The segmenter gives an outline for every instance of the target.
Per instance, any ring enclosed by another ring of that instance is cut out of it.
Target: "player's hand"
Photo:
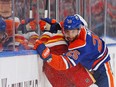
[[[40,29],[43,30],[47,30],[52,33],[57,33],[57,30],[61,30],[61,26],[60,25],[55,19],[45,18],[41,18],[40,23],[39,21],[40,27]]]
[[[50,59],[51,58],[50,49],[43,44],[40,40],[36,40],[34,47],[34,50],[37,50],[38,53],[42,59],[46,61]]]

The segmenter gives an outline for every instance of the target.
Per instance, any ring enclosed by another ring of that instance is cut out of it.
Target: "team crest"
[[[72,20],[67,20],[67,23],[71,24],[72,22]]]

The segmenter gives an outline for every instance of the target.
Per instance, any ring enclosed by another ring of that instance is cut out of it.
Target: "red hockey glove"
[[[38,40],[35,42],[34,49],[37,50],[38,53],[42,59],[46,61],[47,60],[51,58],[50,49],[43,44],[40,40]]]

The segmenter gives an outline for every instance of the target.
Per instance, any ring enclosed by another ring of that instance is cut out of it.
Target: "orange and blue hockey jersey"
[[[54,36],[54,34],[44,33],[44,35],[40,38],[45,45],[50,48],[50,53],[51,51],[50,57],[52,57],[52,59],[50,58],[47,62],[49,63],[45,63],[44,68],[45,73],[49,80],[52,84],[53,87],[73,87],[71,86],[80,87],[87,87],[94,83],[92,78],[89,77],[91,76],[88,76],[88,74],[85,69],[86,68],[90,71],[92,71],[92,75],[96,81],[95,84],[99,87],[114,87],[113,75],[112,74],[109,64],[110,56],[109,58],[108,50],[105,44],[105,42],[96,35],[87,29],[82,28],[80,31],[80,33],[76,39],[76,40],[68,44],[68,51],[63,51],[60,55],[60,50],[62,51],[62,46],[59,50],[60,45],[65,45],[67,44],[58,43],[63,40],[61,39],[58,41],[59,40],[58,38],[62,38],[58,35]],[[36,50],[40,50],[42,49],[38,49]],[[88,78],[90,78],[89,81]],[[85,77],[86,75],[87,77]],[[90,72],[89,73],[90,75]]]
[[[110,58],[108,54],[108,50],[103,40],[101,39],[96,35],[92,32],[87,29],[82,28],[79,35],[76,39],[76,40],[70,43],[68,47],[68,52],[67,52],[62,55],[56,55],[52,54],[52,59],[49,63],[51,66],[58,70],[63,70],[71,68],[72,66],[76,66],[79,62],[80,63],[89,70],[92,70],[96,71],[99,67],[100,66],[104,64],[106,62],[110,60]]]
[[[45,61],[43,65],[43,70],[50,83],[51,83],[53,87],[74,87],[72,86],[79,87],[87,87],[94,83],[95,81],[88,71],[80,64],[79,64],[74,67],[67,70],[62,70],[64,71],[57,70],[55,69],[47,63]],[[63,35],[61,31],[59,31],[56,33],[44,32],[40,38],[40,39],[46,46],[50,48],[50,52],[53,54],[58,55],[62,55],[62,54],[67,52],[68,51],[68,47]],[[86,80],[87,79],[90,81],[86,82]],[[81,74],[81,75],[78,74],[82,73]],[[74,78],[77,77],[79,78]]]

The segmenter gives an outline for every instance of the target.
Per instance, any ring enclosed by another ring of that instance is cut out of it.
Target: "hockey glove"
[[[47,22],[50,26],[49,32],[53,33],[57,33],[57,30],[61,30],[61,26],[60,25],[55,19],[45,18],[41,18],[41,20]],[[43,24],[44,24],[44,23],[43,22]],[[40,24],[40,26],[41,26],[41,25]]]
[[[38,40],[35,42],[34,49],[35,51],[36,49],[38,53],[42,59],[46,61],[50,59],[51,58],[50,49],[43,44],[40,40]]]

